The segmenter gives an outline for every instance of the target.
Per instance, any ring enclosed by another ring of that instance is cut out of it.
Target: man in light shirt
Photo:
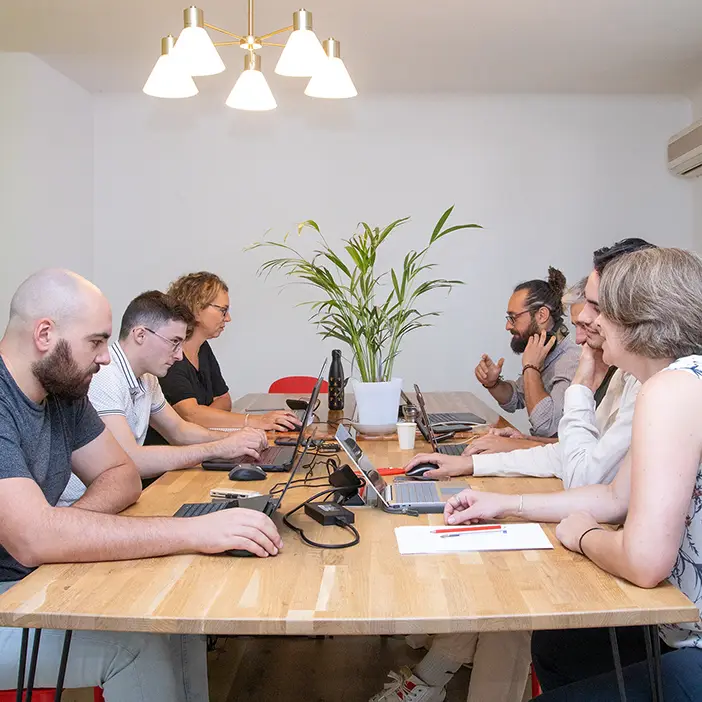
[[[205,460],[243,456],[258,457],[258,453],[267,443],[265,433],[259,429],[248,428],[225,433],[213,431],[183,420],[165,400],[157,378],[165,374],[173,363],[182,358],[182,346],[193,318],[188,309],[160,291],[149,291],[140,295],[129,304],[123,316],[119,340],[109,346],[110,363],[92,378],[88,395],[91,403],[104,423],[136,465],[142,478],[153,478],[166,472],[195,466]],[[76,475],[72,476],[59,502],[61,506],[71,504],[82,496],[86,488]],[[174,446],[143,446],[149,425],[153,427]]]
[[[598,292],[600,275],[608,263],[625,254],[651,245],[641,239],[626,239],[594,253],[594,269],[588,278],[585,290],[586,303],[578,316],[579,330],[585,332],[586,342],[572,383],[565,393],[564,415],[559,424],[557,443],[504,453],[451,456],[436,453],[416,455],[406,468],[428,462],[437,464],[437,469],[424,474],[440,479],[466,475],[560,477],[567,488],[612,481],[630,446],[634,405],[640,383],[617,370],[612,374],[604,397],[596,409],[595,394],[602,381],[601,373],[597,372],[603,340],[594,324],[599,312]],[[445,686],[462,665],[472,663],[473,667],[467,702],[499,701],[504,702],[520,702],[523,696],[532,655],[530,647],[531,632],[497,633],[439,635],[425,639],[430,651],[413,670],[406,668],[392,675],[394,683],[373,698],[371,702],[393,702],[404,699],[410,691],[417,702],[439,702],[445,697]],[[550,664],[557,669],[560,663],[552,653],[548,632],[538,632]],[[415,645],[424,643],[413,637],[408,643]],[[563,660],[564,668],[571,661]]]

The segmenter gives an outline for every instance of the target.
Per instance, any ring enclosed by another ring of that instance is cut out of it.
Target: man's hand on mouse
[[[436,453],[429,454],[418,454],[405,466],[405,472],[422,463],[431,463],[436,465],[436,469],[429,470],[422,476],[426,479],[446,480],[453,477],[472,475],[473,471],[473,459],[469,456],[452,456]]]
[[[227,459],[246,456],[256,459],[260,457],[258,453],[268,445],[268,443],[265,433],[261,430],[248,427],[240,430],[228,433],[224,438],[210,445],[214,448],[215,454],[212,458]]]
[[[277,410],[261,415],[249,415],[248,426],[268,431],[297,431],[301,426],[301,422],[295,414],[285,410]]]
[[[263,513],[243,508],[232,508],[185,520],[175,520],[189,523],[192,527],[193,550],[203,553],[212,554],[222,553],[228,550],[246,550],[260,557],[276,556],[284,544],[273,521]]]

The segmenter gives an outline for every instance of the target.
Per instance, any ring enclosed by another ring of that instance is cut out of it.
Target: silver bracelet
[[[524,496],[522,495],[520,495],[518,510],[517,514],[521,514],[523,510],[523,504]]]

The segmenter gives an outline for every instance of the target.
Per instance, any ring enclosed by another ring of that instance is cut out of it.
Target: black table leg
[[[72,630],[66,630],[65,635],[60,664],[57,681],[54,702],[61,702],[61,698],[62,694],[69,653],[72,634]]]
[[[650,627],[653,643],[653,656],[658,702],[663,702],[663,687],[661,663],[661,658],[660,641],[658,633],[658,627],[654,625]]]
[[[645,626],[644,631],[648,668],[649,678],[649,682],[651,693],[651,698],[652,702],[659,702],[658,695],[658,690],[655,677],[655,669],[652,642],[652,632],[650,626]],[[653,631],[653,636],[657,638],[657,632]]]
[[[31,702],[32,698],[38,657],[42,629],[35,629],[35,635],[33,643],[27,685],[26,702]]]
[[[28,646],[29,629],[22,629],[22,635],[19,661],[18,666],[18,675],[16,693],[16,702],[22,702],[22,695],[24,688],[25,680],[26,662]]]
[[[615,669],[621,702],[626,702],[626,693],[619,649],[616,633],[616,629],[610,626],[609,631]]]

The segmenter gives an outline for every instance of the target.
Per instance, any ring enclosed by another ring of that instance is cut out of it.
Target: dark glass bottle
[[[345,388],[343,367],[341,361],[341,350],[332,350],[332,360],[329,373],[329,385],[328,404],[329,410],[343,410],[344,406],[344,396]]]

